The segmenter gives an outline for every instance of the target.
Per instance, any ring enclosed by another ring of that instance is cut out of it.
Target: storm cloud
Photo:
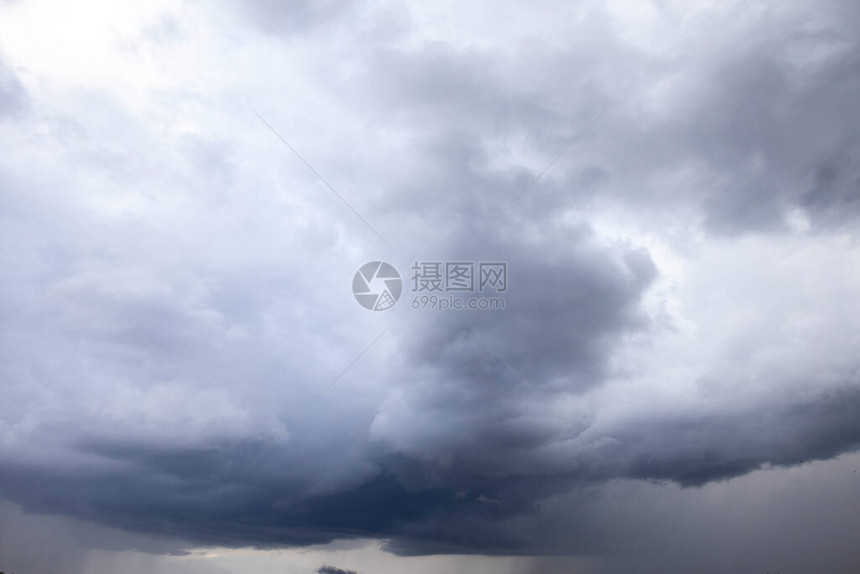
[[[551,571],[567,556],[584,572],[718,570],[725,567],[708,536],[740,548],[717,497],[762,495],[772,483],[807,500],[819,485],[846,473],[860,444],[860,252],[855,245],[860,194],[858,7],[849,1],[692,5],[661,2],[464,6],[352,2],[154,4],[127,12],[62,9],[67,26],[41,16],[39,1],[0,4],[0,254],[0,490],[6,515],[48,514],[122,533],[120,547],[178,554],[197,547],[276,549],[372,539],[396,555],[554,556],[528,563],[534,572]],[[503,311],[414,310],[412,265],[418,261],[505,262],[508,281]],[[827,558],[794,550],[795,533],[784,523],[764,544],[770,552],[784,541],[805,571],[850,569],[858,559],[837,534],[856,523],[838,513],[838,500],[857,510],[849,482],[839,482],[838,495],[813,517],[834,540]],[[356,269],[374,259],[394,263],[404,280],[404,295],[393,309],[375,314],[357,305],[350,290]],[[748,524],[763,524],[782,504],[776,494],[748,514]],[[774,568],[762,552],[738,553],[742,572]],[[669,519],[661,503],[703,530],[697,539]],[[666,540],[685,540],[691,554],[674,562]],[[316,572],[355,574],[332,565]]]

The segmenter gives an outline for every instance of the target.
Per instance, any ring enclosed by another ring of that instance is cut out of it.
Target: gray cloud
[[[505,8],[497,18],[519,25],[463,38],[415,9],[305,2],[279,5],[258,2],[216,10],[199,24],[216,32],[225,14],[242,11],[248,19],[226,47],[205,45],[219,65],[238,70],[230,82],[167,77],[167,93],[80,90],[67,100],[49,81],[37,111],[14,75],[0,66],[0,109],[14,133],[38,135],[0,163],[3,253],[0,436],[0,493],[32,512],[60,514],[187,544],[270,547],[319,544],[345,538],[381,538],[394,553],[571,554],[627,558],[628,549],[662,543],[600,497],[631,484],[630,505],[659,485],[659,501],[714,491],[762,472],[791,472],[811,461],[827,461],[860,447],[854,302],[853,250],[837,239],[855,234],[858,181],[855,108],[858,74],[852,7],[840,2],[753,10],[741,20],[730,9],[656,13],[655,38],[638,38],[644,28],[601,7],[559,20],[559,32],[545,43],[546,21],[530,34],[522,6]],[[369,316],[350,299],[349,280],[358,265],[383,256],[398,264],[407,282],[412,260],[505,261],[510,273],[504,313],[416,313],[408,309],[410,293],[387,317]],[[393,256],[240,104],[250,93],[277,129],[396,248]],[[315,399],[395,315],[397,324],[324,397]],[[606,114],[527,194],[519,195],[604,108]],[[794,260],[827,241],[833,257]],[[701,259],[717,280],[683,275]],[[169,29],[183,31],[184,49],[196,50],[179,13]],[[159,35],[138,52],[159,61]],[[665,567],[668,557],[655,550],[648,558]],[[483,234],[506,205],[519,201]],[[561,499],[568,519],[552,508]],[[351,572],[324,565],[322,573]],[[671,524],[667,538],[684,532]]]
[[[268,33],[276,35],[286,35],[306,32],[339,17],[355,16],[354,12],[355,0],[347,2],[337,2],[329,0],[301,0],[286,2],[279,2],[272,0],[255,0],[251,2],[236,3],[237,9],[245,13],[253,24]]]
[[[322,574],[357,574],[355,571],[343,569],[328,565],[324,565],[317,569],[317,573]]]
[[[20,112],[26,104],[27,100],[27,96],[26,91],[15,73],[0,58],[0,117],[11,115]]]

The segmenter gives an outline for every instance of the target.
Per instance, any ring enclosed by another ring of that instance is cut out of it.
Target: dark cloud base
[[[463,552],[510,555],[563,551],[551,548],[536,549],[534,541],[506,528],[511,519],[534,516],[543,500],[572,489],[592,486],[616,479],[671,481],[691,488],[737,477],[766,466],[789,466],[830,458],[860,446],[860,390],[853,388],[745,416],[712,417],[707,419],[642,422],[635,433],[615,435],[617,449],[604,452],[601,460],[587,459],[574,463],[569,470],[541,476],[522,472],[500,477],[476,475],[463,462],[442,467],[403,457],[383,457],[378,461],[383,471],[352,488],[323,496],[295,496],[301,485],[278,484],[277,475],[253,477],[247,463],[252,457],[236,454],[254,451],[254,445],[214,448],[207,453],[199,451],[156,453],[138,449],[119,454],[121,447],[112,446],[114,459],[128,462],[129,472],[79,475],[55,470],[4,467],[0,479],[0,490],[34,512],[61,513],[132,531],[170,537],[202,545],[249,546],[268,547],[319,544],[340,538],[363,537],[390,539],[389,549],[400,554]]]

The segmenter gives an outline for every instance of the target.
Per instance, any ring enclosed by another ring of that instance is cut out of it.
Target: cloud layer
[[[58,514],[196,545],[279,547],[373,537],[402,555],[443,553],[621,555],[646,535],[604,528],[604,520],[635,520],[589,497],[610,491],[635,505],[653,484],[706,498],[719,482],[836,458],[860,446],[859,252],[855,244],[860,188],[856,104],[860,72],[852,2],[822,2],[689,4],[638,2],[465,7],[454,4],[220,2],[208,7],[160,2],[125,12],[58,9],[67,27],[41,15],[44,1],[0,6],[0,241],[4,270],[0,284],[0,494],[33,512]],[[410,309],[409,292],[390,313],[370,313],[355,304],[349,289],[356,268],[379,258],[394,263],[407,281],[412,261],[505,261],[510,273],[504,311],[435,313]],[[258,112],[304,159],[304,163],[257,118]],[[576,537],[533,535],[569,527]],[[550,507],[562,499],[567,519]]]

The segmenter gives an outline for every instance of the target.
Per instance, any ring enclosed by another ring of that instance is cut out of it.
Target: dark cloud
[[[324,565],[320,567],[315,571],[319,574],[357,574],[357,572],[351,570],[347,570],[328,565]]]
[[[666,189],[636,187],[639,198],[630,198],[635,202],[657,200],[660,210],[677,201],[697,203],[707,228],[713,233],[734,235],[752,232],[785,230],[791,209],[804,209],[815,229],[823,230],[852,221],[857,176],[846,170],[847,165],[856,165],[856,115],[849,112],[860,81],[857,38],[845,24],[856,17],[856,8],[844,2],[827,2],[827,9],[814,15],[797,4],[780,13],[766,9],[744,24],[719,23],[719,31],[688,42],[686,54],[656,64],[655,75],[678,91],[675,103],[661,118],[631,129],[642,157],[619,170],[626,183],[647,171],[669,173],[683,166],[697,166],[684,186],[672,190],[674,199],[664,195]],[[632,126],[643,123],[634,116],[626,116]],[[678,67],[685,68],[683,81],[678,75]]]
[[[115,448],[112,452],[87,448],[126,466],[126,470],[78,473],[5,467],[0,487],[32,511],[62,513],[125,529],[207,544],[272,546],[317,544],[348,536],[390,538],[389,549],[403,554],[476,551],[484,553],[516,554],[534,551],[532,538],[505,526],[513,520],[534,517],[541,502],[577,486],[599,485],[614,479],[666,480],[695,486],[739,476],[764,467],[795,465],[828,458],[860,446],[860,427],[857,423],[860,399],[854,388],[783,405],[720,416],[663,418],[615,429],[588,429],[576,440],[557,430],[536,445],[524,440],[529,426],[512,427],[504,420],[491,425],[480,418],[470,423],[475,439],[447,445],[448,461],[417,459],[419,452],[436,452],[439,446],[425,444],[411,456],[385,456],[378,459],[382,473],[360,481],[356,486],[327,494],[312,494],[302,481],[285,482],[282,477],[253,466],[255,445],[157,453]],[[497,436],[506,425],[516,444]],[[549,454],[538,456],[533,451],[542,444]],[[288,464],[288,452],[271,456]],[[582,552],[595,552],[584,540]],[[550,428],[558,429],[557,421],[550,420]],[[561,551],[543,546],[542,551]]]
[[[860,76],[848,3],[750,12],[744,20],[719,10],[689,17],[692,28],[658,49],[638,47],[607,10],[588,9],[556,46],[505,36],[502,46],[409,36],[408,25],[379,40],[367,36],[374,9],[358,4],[254,2],[240,7],[253,25],[241,31],[293,39],[355,17],[359,43],[313,43],[324,65],[292,83],[314,94],[310,108],[280,100],[285,116],[272,119],[359,212],[396,246],[396,261],[408,284],[412,260],[506,262],[510,283],[501,312],[413,313],[406,292],[395,327],[340,379],[340,374],[384,326],[350,301],[350,275],[378,249],[360,225],[330,215],[343,207],[276,139],[254,147],[246,125],[236,128],[235,93],[159,96],[173,108],[207,111],[195,129],[186,116],[142,119],[113,96],[80,95],[79,118],[46,112],[39,126],[53,146],[50,161],[34,153],[1,165],[5,278],[1,284],[3,401],[0,405],[0,492],[32,512],[59,514],[194,545],[257,546],[314,545],[345,538],[376,538],[397,554],[451,553],[620,555],[638,544],[662,543],[634,526],[636,511],[599,510],[619,485],[658,486],[668,499],[711,491],[769,468],[790,470],[857,450],[860,443],[860,400],[850,275],[832,296],[791,291],[802,278],[793,276],[758,302],[753,286],[721,296],[743,280],[726,271],[687,309],[670,295],[693,282],[675,271],[711,245],[728,246],[739,260],[748,255],[740,237],[759,234],[779,246],[796,240],[796,216],[820,235],[854,230],[859,180],[854,107]],[[19,108],[27,97],[15,76],[0,66],[0,113]],[[754,331],[763,304],[775,304],[780,319]],[[547,166],[605,109],[606,113],[566,156]],[[219,97],[230,102],[226,119],[212,112]],[[827,260],[808,275],[834,273]],[[351,572],[323,565],[322,574]]]
[[[823,159],[815,166],[810,187],[800,198],[800,205],[814,213],[819,220],[826,222],[845,222],[853,219],[860,203],[860,175],[857,171],[859,147],[851,142],[838,152],[838,156],[828,159]]]

